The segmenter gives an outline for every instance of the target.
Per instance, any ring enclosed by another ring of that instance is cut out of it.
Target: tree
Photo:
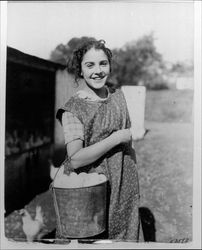
[[[69,40],[69,41],[66,45],[60,44],[51,52],[50,60],[54,62],[60,63],[64,65],[66,65],[68,60],[71,56],[73,51],[82,43],[88,40],[94,40],[96,39],[92,37],[88,37],[84,36],[80,38],[75,37]]]
[[[193,72],[194,69],[193,62],[181,62],[179,61],[177,62],[172,65],[171,72],[176,72],[177,74],[181,74],[189,72]]]
[[[138,85],[140,81],[144,80],[149,73],[149,69],[153,64],[157,63],[162,66],[162,57],[156,50],[154,43],[154,39],[153,34],[149,34],[151,35],[146,35],[136,41],[129,42],[121,49],[113,50],[114,60],[113,75],[115,75],[119,85]]]

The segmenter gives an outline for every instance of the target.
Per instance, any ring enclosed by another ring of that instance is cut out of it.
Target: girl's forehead
[[[83,61],[91,61],[104,60],[108,59],[106,54],[105,53],[102,49],[98,49],[92,48],[86,52],[83,57]]]

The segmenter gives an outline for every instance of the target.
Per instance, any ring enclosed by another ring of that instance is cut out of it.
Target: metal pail
[[[106,208],[107,186],[107,181],[97,185],[88,187],[76,188],[59,188],[51,186],[52,190],[56,215],[57,230],[61,238],[83,238],[92,236],[97,235],[105,231],[106,227]]]

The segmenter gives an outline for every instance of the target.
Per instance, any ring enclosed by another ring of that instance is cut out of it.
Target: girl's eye
[[[107,66],[109,64],[108,61],[102,61],[100,64],[104,66]]]
[[[93,64],[87,64],[85,65],[89,68],[93,67]]]

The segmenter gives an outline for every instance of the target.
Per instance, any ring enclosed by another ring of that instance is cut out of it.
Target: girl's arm
[[[130,141],[131,139],[131,133],[129,129],[123,129],[113,133],[108,137],[103,140],[85,148],[83,148],[83,141],[78,139],[71,142],[67,144],[67,152],[68,154],[71,158],[71,166],[75,169],[85,166],[94,162],[114,147],[121,143],[125,143]]]

